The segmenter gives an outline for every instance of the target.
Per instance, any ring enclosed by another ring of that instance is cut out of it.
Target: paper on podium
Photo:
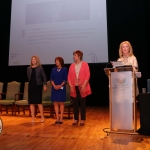
[[[114,69],[115,68],[120,66],[124,66],[122,63],[122,61],[110,61],[112,64]]]

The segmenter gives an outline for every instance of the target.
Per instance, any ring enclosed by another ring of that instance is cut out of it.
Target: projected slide
[[[73,51],[80,49],[79,50],[83,51],[83,60],[89,63],[101,63],[108,62],[107,24],[106,9],[106,0],[12,0],[11,23],[10,41],[9,58],[9,66],[22,65],[29,65],[30,63],[31,56],[36,55],[40,57],[42,64],[54,64],[55,57],[60,56],[64,58],[65,64],[69,64],[73,62]]]

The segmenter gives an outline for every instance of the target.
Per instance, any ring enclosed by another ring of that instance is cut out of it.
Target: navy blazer
[[[44,70],[42,66],[39,66],[35,68],[36,79],[37,85],[42,85],[44,81],[44,85],[47,85],[47,80]],[[27,76],[30,83],[32,71],[32,67],[30,65],[27,69]]]

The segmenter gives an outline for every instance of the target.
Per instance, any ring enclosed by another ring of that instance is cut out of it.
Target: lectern
[[[132,67],[128,67],[122,66],[123,67],[109,68],[105,68],[104,70],[109,80],[109,101],[110,121],[110,133],[112,132],[117,133],[136,134],[137,134],[136,129],[137,131],[137,105],[135,97],[136,97],[137,81],[135,74]]]

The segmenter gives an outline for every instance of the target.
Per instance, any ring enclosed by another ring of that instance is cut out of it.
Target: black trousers
[[[77,97],[76,98],[72,97],[73,104],[74,114],[74,120],[79,120],[79,108],[80,110],[81,116],[81,120],[85,120],[86,118],[86,97],[82,98],[81,97],[80,92],[78,86],[75,87],[75,88],[77,95]]]

